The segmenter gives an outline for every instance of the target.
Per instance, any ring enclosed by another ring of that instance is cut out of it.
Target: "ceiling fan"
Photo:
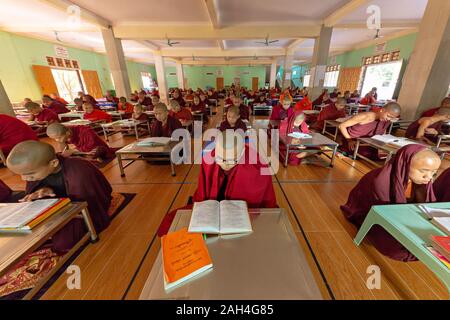
[[[278,40],[270,40],[269,42],[269,35],[267,35],[265,39],[265,41],[261,42],[263,41],[255,41],[255,43],[258,43],[263,44],[267,46],[268,46],[273,43],[280,41]]]
[[[172,47],[173,45],[180,44],[180,42],[172,42],[167,36],[166,34],[167,44],[169,47]]]

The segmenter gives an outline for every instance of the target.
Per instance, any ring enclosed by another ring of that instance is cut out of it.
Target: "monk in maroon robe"
[[[186,106],[186,102],[185,101],[181,95],[180,91],[177,89],[173,92],[172,97],[172,99],[178,100],[177,101],[182,108]]]
[[[341,209],[348,220],[356,226],[360,228],[373,205],[380,205],[435,202],[436,198],[433,191],[432,178],[439,168],[441,161],[437,154],[421,145],[413,144],[401,148],[391,160],[383,167],[373,170],[364,176],[351,192],[347,202]],[[379,252],[395,260],[408,261],[416,260],[416,258],[393,237],[378,224],[371,228],[367,236]]]
[[[105,141],[100,138],[90,126],[73,126],[67,127],[59,123],[53,123],[47,127],[47,135],[60,144],[59,148],[65,158],[75,155],[79,152],[85,153],[87,158],[94,159],[99,162],[107,161],[115,157],[115,152],[107,145]],[[72,150],[68,148],[68,144],[72,144],[75,145],[76,150]]]
[[[436,180],[433,184],[434,192],[436,196],[436,200],[439,202],[450,202],[450,167],[443,172],[441,174]]]
[[[9,202],[13,192],[12,191],[1,179],[0,182],[0,203],[7,203]]]
[[[441,109],[450,109],[450,97],[447,97],[442,100],[440,107],[436,108],[433,108],[422,113],[421,118],[426,117],[430,117],[435,115]]]
[[[30,114],[31,115],[30,120],[31,121],[36,121],[38,125],[39,124],[50,124],[54,122],[59,122],[59,118],[57,114],[51,110],[42,108],[40,105],[34,102],[29,102],[25,104],[25,107]]]
[[[47,108],[51,110],[57,114],[67,113],[71,111],[62,103],[58,101],[52,99],[48,96],[44,96],[42,99],[42,102],[45,108]]]
[[[66,158],[56,155],[52,146],[43,142],[27,141],[16,146],[11,152],[7,160],[8,169],[21,176],[23,180],[27,182],[26,187],[27,196],[20,201],[31,201],[43,198],[53,197],[60,198],[68,197],[73,201],[86,201],[94,228],[99,233],[109,226],[110,220],[108,213],[112,198],[112,187],[101,172],[92,164],[88,161],[76,158]],[[86,232],[83,220],[78,217],[72,220],[52,237],[53,248],[60,251],[67,251],[82,238]]]
[[[214,150],[204,155],[198,180],[198,186],[193,196],[193,202],[201,202],[207,200],[241,200],[246,201],[249,208],[274,208],[278,207],[272,181],[272,176],[262,174],[262,170],[269,170],[268,165],[262,164],[258,154],[255,165],[250,163],[250,153],[257,151],[251,150],[250,146],[244,144],[244,139],[227,139],[227,135],[224,134],[216,139],[216,145]],[[174,210],[166,215],[161,224],[158,231],[158,235],[161,236],[167,233],[174,218],[177,210]],[[192,206],[188,206],[184,208],[192,208]]]
[[[134,111],[132,115],[132,119],[139,121],[148,121],[149,119],[148,114],[144,113],[144,108],[142,105],[138,104],[137,103],[134,107]]]
[[[86,103],[90,103],[94,108],[98,108],[98,103],[95,98],[88,94],[84,94],[82,98],[83,102]]]
[[[156,121],[153,122],[151,130],[151,137],[171,137],[173,132],[177,129],[183,128],[180,121],[174,117],[170,116],[167,107],[164,103],[160,103],[156,105],[155,104],[154,109]]]
[[[312,103],[313,106],[321,105],[325,103],[329,100],[328,89],[324,89],[323,91]]]
[[[105,96],[106,101],[112,103],[118,104],[119,103],[119,99],[115,96],[113,96],[110,90],[107,90]]]
[[[294,113],[294,109],[291,105],[291,101],[290,99],[286,99],[284,100],[280,100],[280,103],[273,107],[270,119],[271,120],[281,121],[286,119]]]
[[[38,140],[36,133],[25,123],[13,117],[4,114],[0,114],[0,149],[5,157],[7,157],[12,148],[19,143],[28,140]]]
[[[226,116],[226,120],[223,121],[220,125],[220,126],[219,130],[223,132],[224,131],[229,130],[227,129],[236,130],[240,129],[244,132],[247,131],[247,126],[240,118],[240,111],[238,107],[234,106],[228,108]]]
[[[356,115],[339,125],[339,129],[345,139],[341,142],[340,149],[349,154],[353,152],[356,144],[356,138],[362,138],[371,137],[375,135],[383,135],[392,123],[390,122],[400,117],[401,109],[400,105],[394,102],[389,102],[382,109],[376,112],[364,112]],[[377,161],[379,158],[377,149],[367,146],[359,147],[359,153],[366,157]]]
[[[438,137],[442,132],[443,127],[444,123],[450,121],[450,109],[440,109],[434,116],[421,118],[415,121],[409,125],[405,133],[405,137],[425,142],[431,142],[432,144],[437,142]],[[448,114],[444,114],[445,111]]]
[[[338,98],[336,102],[337,103],[332,103],[325,107],[319,114],[316,121],[313,126],[314,129],[319,130],[323,130],[323,125],[324,127],[325,120],[335,120],[341,118],[345,118],[346,114],[345,110],[346,100],[343,98]]]
[[[93,105],[89,103],[83,103],[83,109],[85,112],[83,119],[91,121],[102,121],[108,123],[112,121],[112,116],[106,112],[102,110],[98,109],[95,109]]]
[[[137,103],[147,108],[147,107],[151,107],[153,105],[152,102],[151,98],[146,96],[146,95],[145,91],[140,91],[138,94],[138,99]]]

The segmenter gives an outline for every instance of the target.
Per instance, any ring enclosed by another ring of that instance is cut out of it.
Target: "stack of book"
[[[424,205],[419,205],[419,207],[424,217],[431,221],[431,222],[443,231],[449,235],[450,235],[450,209],[444,209],[434,208]]]
[[[146,147],[166,146],[167,145],[170,143],[171,139],[172,138],[166,137],[151,137],[153,138],[148,138],[141,141],[137,142],[137,146]]]
[[[15,203],[0,203],[0,233],[26,233],[31,232],[32,229],[45,220],[52,216],[64,207],[70,203],[70,199],[66,198],[56,199],[37,200],[33,202]]]
[[[448,268],[450,269],[450,238],[449,236],[443,237],[445,236],[431,236],[432,244],[432,246],[427,249],[437,258]]]

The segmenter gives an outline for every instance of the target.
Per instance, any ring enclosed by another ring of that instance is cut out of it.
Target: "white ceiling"
[[[95,23],[82,20],[78,26],[71,23],[68,13],[54,4],[65,0],[0,0],[0,30],[4,30],[59,43],[63,45],[89,49],[104,53],[104,46],[100,26]],[[323,0],[319,1],[299,0],[213,0],[219,26],[223,28],[247,25],[264,26],[297,25],[318,25],[328,16],[351,0]],[[212,26],[210,17],[204,0],[122,0],[70,0],[75,4],[108,21],[113,26],[138,24]],[[124,51],[127,58],[151,64],[153,60],[153,49],[159,49],[168,51],[186,49],[190,52],[201,49],[204,56],[206,50],[218,51],[221,44],[224,49],[223,57],[227,57],[226,50],[250,49],[262,53],[257,55],[264,59],[264,50],[273,48],[285,49],[297,39],[285,38],[274,39],[269,32],[269,40],[279,40],[268,47],[255,41],[263,41],[267,34],[261,34],[261,38],[249,40],[202,40],[196,39],[176,40],[179,44],[169,47],[167,41],[147,39],[146,41],[123,40]],[[364,23],[369,15],[366,10],[369,5],[380,6],[382,22],[419,21],[423,15],[428,0],[372,0],[361,6],[341,19],[338,24]],[[339,27],[333,29],[330,51],[334,52],[348,50],[360,44],[372,40],[376,31],[365,28],[344,29]],[[295,47],[295,60],[307,60],[311,59],[315,39],[304,39]],[[399,28],[385,28],[380,31],[381,35],[387,36],[395,34],[405,29]],[[56,40],[55,31],[59,34]]]

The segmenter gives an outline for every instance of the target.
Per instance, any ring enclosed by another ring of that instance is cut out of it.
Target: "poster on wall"
[[[56,56],[59,57],[68,58],[69,56],[68,49],[66,47],[58,45],[55,45],[54,47]]]

